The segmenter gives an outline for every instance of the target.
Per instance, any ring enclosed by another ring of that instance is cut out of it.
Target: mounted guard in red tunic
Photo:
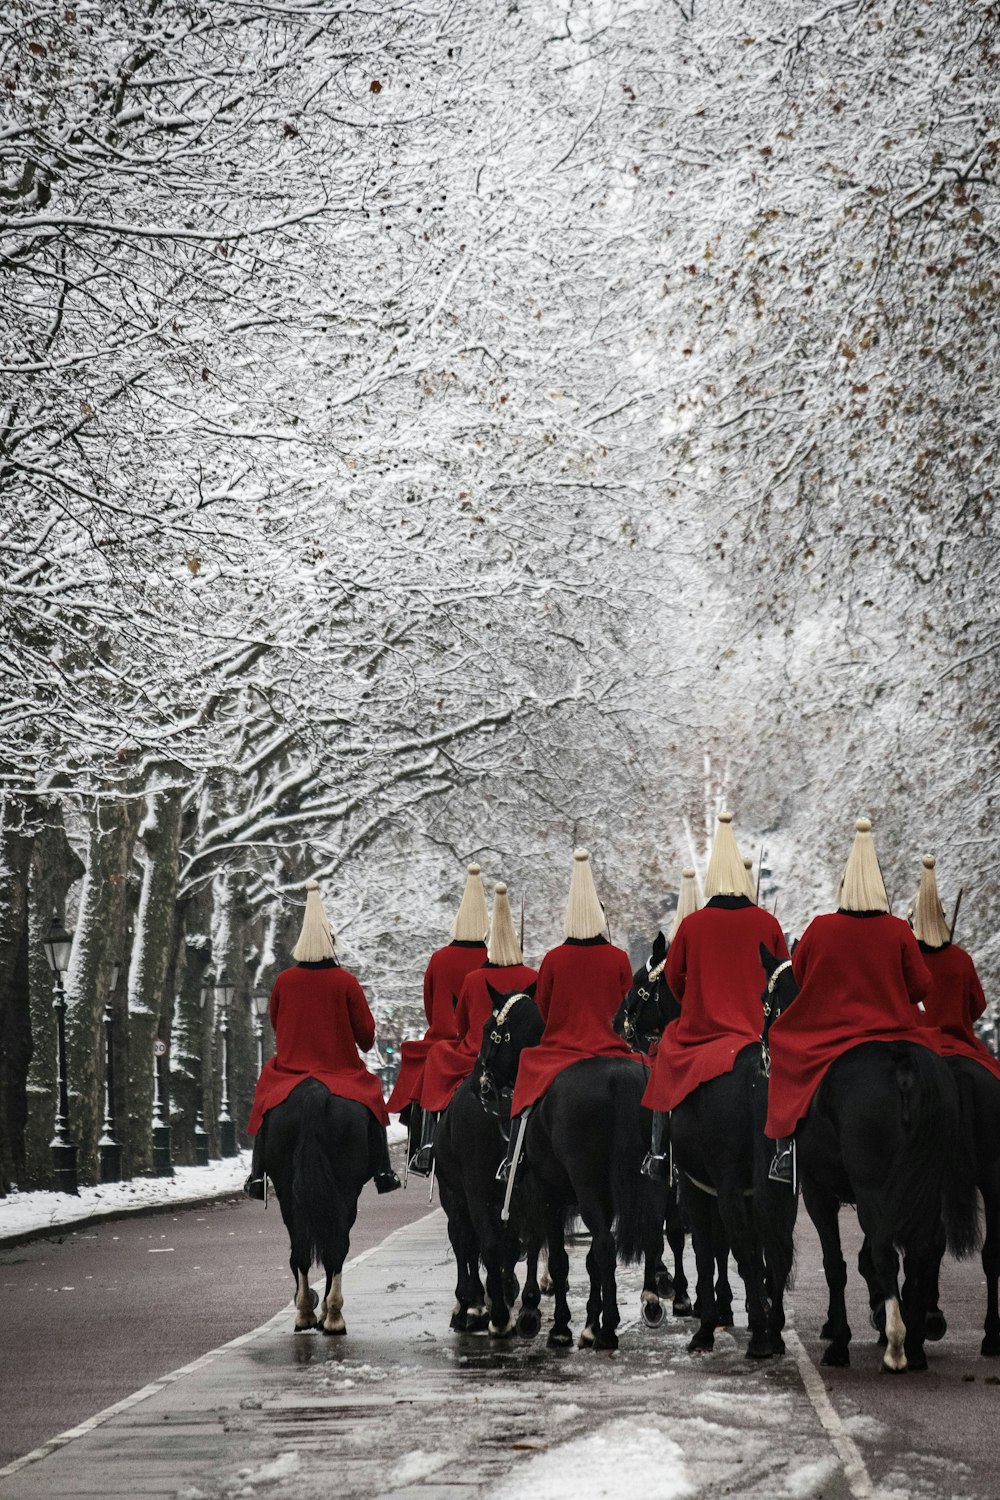
[[[482,966],[487,957],[485,938],[489,921],[479,864],[472,863],[467,866],[467,879],[461,902],[452,926],[452,941],[432,954],[424,975],[423,1000],[428,1026],[423,1038],[404,1041],[401,1046],[401,1069],[387,1104],[390,1113],[400,1113],[419,1100],[425,1062],[434,1044],[442,1040],[454,1041],[456,1037],[456,1006],[466,975]]]
[[[420,1175],[429,1175],[432,1167],[434,1132],[441,1114],[448,1106],[461,1083],[473,1072],[483,1040],[483,1030],[493,1011],[489,986],[496,992],[511,995],[528,989],[538,978],[537,971],[523,964],[520,942],[516,934],[505,882],[498,882],[495,889],[486,964],[465,974],[454,1015],[456,1037],[437,1040],[429,1049],[423,1068],[419,1099],[422,1118],[420,1146],[410,1163],[410,1169]]]
[[[244,1188],[249,1196],[264,1200],[263,1141],[267,1112],[281,1104],[298,1085],[308,1078],[316,1079],[334,1095],[360,1103],[369,1110],[381,1128],[381,1147],[374,1175],[377,1189],[382,1194],[401,1186],[389,1160],[385,1129],[388,1119],[379,1079],[365,1066],[358,1049],[368,1051],[374,1043],[375,1025],[362,988],[355,977],[342,968],[334,954],[334,937],[324,911],[317,882],[309,880],[302,930],[292,955],[297,963],[279,974],[271,994],[269,1012],[276,1039],[275,1055],[267,1060],[258,1079],[247,1132],[255,1137],[251,1171]]]
[[[940,1051],[943,1056],[962,1056],[974,1061],[1000,1080],[1000,1062],[987,1048],[974,1031],[973,1023],[985,1013],[986,999],[971,956],[952,941],[952,934],[944,915],[937,889],[934,855],[923,856],[921,879],[912,917],[912,927],[931,978],[931,988],[924,1000],[919,1024],[940,1031]]]

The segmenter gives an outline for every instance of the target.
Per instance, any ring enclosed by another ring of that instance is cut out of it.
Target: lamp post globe
[[[69,1129],[68,1087],[66,1071],[66,1043],[65,1026],[66,1004],[62,978],[69,966],[72,949],[72,936],[55,913],[44,943],[47,960],[54,977],[54,1008],[56,1020],[57,1062],[57,1098],[53,1138],[50,1143],[55,1191],[78,1195],[77,1170],[77,1148]]]

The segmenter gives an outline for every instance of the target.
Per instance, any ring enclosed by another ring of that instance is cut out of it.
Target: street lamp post
[[[44,945],[47,959],[54,978],[55,997],[53,1003],[56,1016],[57,1040],[57,1104],[53,1137],[50,1146],[55,1190],[78,1196],[77,1173],[77,1148],[69,1131],[66,1065],[65,1017],[66,1005],[62,976],[68,970],[72,948],[72,937],[54,913]]]
[[[263,1019],[268,1014],[270,997],[266,990],[259,989],[254,992],[252,997],[254,1010],[253,1019],[253,1030],[256,1041],[257,1055],[257,1071],[259,1077],[263,1067]]]
[[[105,1110],[101,1136],[98,1143],[99,1147],[101,1182],[112,1183],[121,1181],[121,1168],[122,1148],[117,1139],[116,1130],[112,998],[116,992],[120,968],[119,964],[112,963],[108,1000],[102,1017],[105,1030],[106,1062],[105,1093]]]
[[[163,1060],[167,1051],[166,1044],[158,1037],[154,1044],[153,1072],[154,1090],[152,1120],[152,1155],[154,1175],[161,1177],[172,1177],[174,1173],[172,1161],[172,1131],[169,1121],[169,1103],[165,1096],[166,1090],[163,1086],[162,1072]]]
[[[228,1084],[228,1015],[235,988],[229,978],[227,970],[223,970],[214,987],[216,1001],[219,1014],[219,1026],[221,1038],[221,1088],[220,1109],[218,1118],[220,1150],[222,1158],[238,1156],[235,1125],[230,1114]]]
[[[204,1121],[204,1060],[202,1054],[204,1028],[202,1024],[201,1031],[202,1042],[199,1048],[199,1067],[198,1104],[194,1129],[194,1140],[195,1162],[197,1166],[209,1166],[209,1138]],[[202,1012],[210,993],[209,986],[202,986],[199,998],[199,1007]]]

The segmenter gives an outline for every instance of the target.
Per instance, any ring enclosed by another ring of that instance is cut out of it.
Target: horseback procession
[[[376,1027],[361,986],[340,964],[317,884],[310,881],[294,966],[279,974],[269,1003],[277,1050],[260,1073],[249,1127],[255,1144],[246,1193],[265,1200],[271,1183],[290,1237],[296,1329],[344,1334],[342,1274],[363,1185],[388,1194],[403,1186],[391,1164],[386,1129],[392,1112],[407,1126],[406,1175],[436,1179],[457,1269],[451,1329],[502,1340],[541,1332],[543,1288],[553,1294],[549,1346],[572,1344],[567,1235],[578,1220],[586,1232],[588,1292],[579,1347],[618,1348],[617,1264],[642,1266],[642,1322],[657,1328],[669,1300],[675,1316],[695,1318],[688,1350],[708,1355],[718,1329],[732,1327],[731,1254],[744,1286],[750,1360],[780,1358],[799,1196],[819,1236],[829,1296],[822,1364],[845,1367],[851,1359],[838,1210],[854,1204],[864,1239],[859,1262],[886,1372],[926,1369],[925,1343],[947,1331],[938,1291],[943,1256],[968,1257],[980,1246],[987,1289],[982,1355],[1000,1358],[1000,1064],[974,1032],[986,1003],[972,958],[955,943],[938,895],[934,857],[925,855],[909,919],[892,916],[868,819],[858,819],[833,912],[815,917],[791,951],[775,917],[762,908],[727,812],[720,812],[700,904],[695,871],[684,870],[673,924],[637,971],[610,938],[587,850],[574,852],[562,939],[535,969],[525,964],[506,884],[497,882],[489,912],[480,866],[471,863],[449,942],[431,956],[424,978],[425,1035],[403,1043],[400,1073],[388,1102],[361,1055],[372,1047]],[[683,1270],[684,1230],[690,1234],[697,1272],[693,1305]],[[308,1281],[314,1262],[327,1273],[322,1300]],[[663,1263],[665,1240],[673,1253],[673,1273]]]

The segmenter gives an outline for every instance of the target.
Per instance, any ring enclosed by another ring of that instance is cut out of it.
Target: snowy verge
[[[249,1170],[250,1152],[245,1150],[238,1157],[210,1162],[207,1167],[175,1167],[173,1178],[140,1177],[118,1183],[80,1187],[78,1196],[48,1191],[12,1192],[0,1202],[0,1242],[138,1211],[184,1205],[240,1192]]]
[[[139,1177],[120,1183],[81,1187],[78,1196],[47,1191],[12,1192],[5,1198],[0,1198],[0,1244],[129,1213],[169,1208],[240,1193],[250,1166],[250,1151],[243,1151],[238,1157],[213,1161],[206,1167],[175,1167],[173,1178]],[[406,1127],[394,1120],[387,1129],[390,1146],[406,1141]]]

